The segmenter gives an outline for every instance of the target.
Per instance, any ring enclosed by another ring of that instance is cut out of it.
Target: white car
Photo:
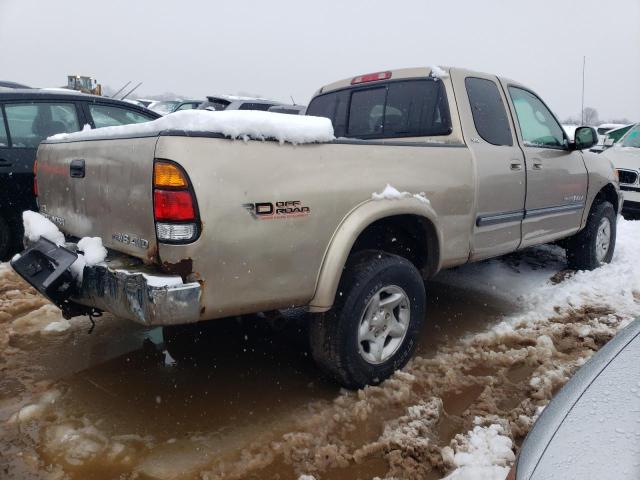
[[[603,154],[612,161],[619,174],[620,188],[623,192],[624,201],[622,212],[624,215],[635,216],[640,215],[640,122],[631,128],[621,140]]]

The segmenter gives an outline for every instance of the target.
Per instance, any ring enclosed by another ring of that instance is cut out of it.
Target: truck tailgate
[[[37,156],[38,199],[40,211],[51,219],[65,234],[76,237],[91,236],[101,237],[105,246],[151,263],[156,256],[157,248],[152,198],[153,162],[157,137],[133,138],[51,143],[41,143]]]

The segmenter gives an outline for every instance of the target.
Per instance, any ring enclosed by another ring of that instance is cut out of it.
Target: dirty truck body
[[[60,306],[72,313],[82,304],[142,323],[168,326],[301,306],[316,314],[309,321],[317,324],[315,356],[341,383],[351,387],[379,381],[408,360],[414,342],[405,331],[422,322],[424,293],[411,294],[412,285],[443,269],[504,254],[534,245],[563,240],[578,267],[591,268],[610,259],[615,239],[615,220],[620,204],[618,184],[608,159],[579,149],[592,146],[571,144],[556,119],[534,93],[518,83],[495,76],[453,68],[437,76],[428,68],[399,70],[349,79],[321,88],[311,100],[307,114],[331,117],[338,139],[330,143],[294,145],[272,141],[231,140],[220,135],[179,131],[154,132],[142,137],[44,142],[38,152],[39,210],[60,227],[70,241],[86,236],[100,236],[110,253],[105,266],[86,267],[82,287]],[[181,188],[191,196],[195,212],[189,221],[166,222],[154,215],[155,190],[154,163],[175,166],[188,184]],[[354,321],[354,328],[384,335],[377,326],[385,314],[403,325],[385,324],[397,334],[376,346],[344,333],[343,322]],[[370,268],[392,276],[387,291],[382,283],[350,304],[351,284],[367,285],[366,266],[384,262]],[[590,211],[607,204],[609,245],[594,237],[601,227],[600,216],[588,235]],[[359,371],[343,373],[350,353],[340,353],[343,348],[357,349],[364,363]],[[406,194],[396,199],[372,199],[372,192],[382,192],[387,184]],[[381,298],[393,304],[374,318],[368,313],[374,300],[377,307]],[[69,175],[72,161],[83,160],[83,178]],[[408,269],[421,275],[401,284]],[[341,312],[347,310],[356,320],[341,319]],[[578,138],[596,134],[587,127]]]

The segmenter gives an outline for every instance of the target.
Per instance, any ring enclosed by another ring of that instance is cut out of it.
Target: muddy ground
[[[469,448],[466,433],[477,426],[499,425],[501,433],[511,439],[514,454],[539,412],[575,371],[640,310],[640,292],[633,290],[622,301],[602,287],[604,296],[578,291],[583,280],[564,270],[565,258],[559,248],[541,247],[501,259],[446,272],[429,283],[428,319],[415,359],[380,386],[353,392],[343,391],[324,379],[311,360],[299,325],[267,327],[264,321],[221,320],[216,327],[218,341],[199,351],[196,360],[178,365],[164,350],[161,332],[104,315],[90,335],[88,318],[61,319],[58,311],[18,278],[6,264],[0,266],[0,474],[2,478],[91,479],[288,479],[308,475],[318,479],[443,478],[457,465],[454,455]]]

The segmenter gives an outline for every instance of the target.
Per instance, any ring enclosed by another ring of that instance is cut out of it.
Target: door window
[[[525,146],[564,148],[567,143],[565,136],[564,131],[549,110],[540,99],[530,92],[520,88],[514,87],[509,87],[509,92],[516,111],[521,133]]]
[[[80,130],[75,104],[42,102],[40,103],[18,104],[5,104],[5,112],[13,147],[18,148],[36,148],[40,142],[48,137],[56,134],[74,132]]]
[[[505,107],[497,86],[493,81],[486,79],[471,77],[465,78],[465,85],[471,108],[473,118],[476,129],[479,135],[486,141],[494,145],[500,145],[513,146],[513,140]]]
[[[94,122],[95,128],[99,128],[111,126],[116,126],[140,123],[146,122],[156,119],[136,111],[117,106],[94,104],[89,104],[89,109]]]

